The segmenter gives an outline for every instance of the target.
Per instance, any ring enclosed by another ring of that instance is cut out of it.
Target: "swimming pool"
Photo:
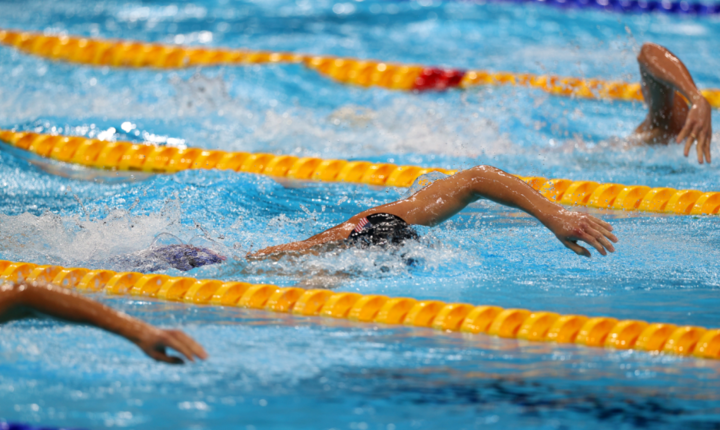
[[[559,428],[715,427],[718,421],[718,364],[714,361],[443,333],[418,328],[365,325],[231,308],[201,307],[97,295],[101,301],[158,325],[180,327],[201,341],[212,357],[207,362],[178,368],[152,363],[126,342],[91,329],[37,320],[12,323],[0,328],[0,418],[50,426],[156,428],[338,428],[365,429],[510,427]],[[211,242],[233,258],[224,264],[196,269],[191,276],[287,285],[318,275],[340,277],[338,290],[687,324],[718,327],[718,235],[716,218],[601,212],[615,226],[621,241],[614,256],[585,260],[573,256],[529,218],[488,203],[475,204],[453,220],[426,233],[407,250],[424,260],[418,267],[407,267],[400,258],[366,251],[347,251],[289,261],[248,263],[241,259],[248,250],[309,236],[361,210],[402,196],[408,190],[327,183],[280,184],[269,177],[216,171],[188,171],[135,183],[107,184],[71,180],[47,174],[16,157],[0,152],[2,259],[99,268],[113,256],[146,248],[159,233],[170,233],[188,242]],[[0,127],[213,148],[462,168],[485,162],[518,174],[718,191],[718,170],[680,157],[680,147],[624,149],[622,140],[645,116],[639,104],[559,98],[524,88],[490,87],[421,95],[344,86],[297,65],[222,67],[166,72],[85,67],[51,62],[0,46]],[[665,44],[686,62],[700,87],[720,87],[716,42],[720,32],[717,19],[646,15],[621,16],[600,11],[562,11],[541,6],[422,2],[200,2],[178,5],[167,2],[77,2],[1,4],[0,28],[61,31],[76,35],[307,52],[402,62],[638,81],[634,53],[644,40]]]

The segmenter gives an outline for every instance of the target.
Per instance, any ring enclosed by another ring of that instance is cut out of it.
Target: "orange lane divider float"
[[[506,72],[471,71],[389,63],[377,61],[283,52],[258,51],[241,49],[211,48],[153,44],[143,42],[62,36],[10,30],[0,30],[0,43],[17,48],[22,51],[50,59],[90,65],[135,68],[143,67],[164,69],[224,65],[247,65],[277,63],[299,63],[339,82],[366,87],[375,86],[397,90],[443,90],[454,87],[465,88],[480,85],[510,85],[536,88],[554,95],[598,99],[611,99],[631,101],[643,101],[640,84],[579,78]],[[720,108],[720,89],[708,89],[701,91],[713,107]]]
[[[499,337],[561,343],[573,343],[587,346],[626,349],[704,358],[720,359],[720,329],[708,329],[701,327],[648,322],[637,320],[623,320],[607,317],[592,317],[486,306],[407,298],[393,298],[382,295],[366,295],[350,292],[336,292],[320,289],[307,290],[302,288],[215,280],[199,280],[187,277],[62,267],[0,260],[0,282],[51,282],[56,285],[85,292],[104,292],[110,295],[127,295],[202,305],[233,306],[289,313],[302,316],[318,316],[348,319],[352,321],[427,327],[446,332],[483,333]]]
[[[20,149],[55,160],[99,169],[171,173],[189,169],[216,169],[259,174],[292,179],[361,183],[377,186],[409,187],[421,175],[435,171],[452,175],[458,171],[439,168],[429,168],[362,161],[352,161],[260,153],[232,152],[139,144],[128,142],[113,142],[87,138],[0,130],[0,140]],[[619,184],[603,184],[592,181],[578,181],[517,176],[549,199],[568,206],[586,206],[595,208],[664,213],[683,215],[711,215],[720,212],[720,192],[704,192],[696,190],[678,190],[664,187],[630,186]]]
[[[259,174],[301,180],[362,183],[375,186],[410,187],[422,174],[437,171],[451,175],[458,171],[453,170],[361,161],[353,161],[261,153],[231,152],[193,148],[181,148],[126,142],[113,142],[81,137],[64,136],[0,130],[0,140],[20,149],[29,151],[39,156],[99,169],[171,173],[189,169],[216,169]],[[679,190],[663,187],[655,188],[589,181],[578,181],[517,176],[549,199],[568,206],[585,206],[594,208],[665,213],[680,215],[711,215],[720,212],[720,192],[706,192],[695,190]]]

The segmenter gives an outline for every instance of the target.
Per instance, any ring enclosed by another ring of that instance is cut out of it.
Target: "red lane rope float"
[[[99,66],[138,68],[146,67],[163,69],[225,65],[245,65],[279,63],[300,63],[339,82],[366,87],[375,86],[396,90],[417,91],[435,90],[440,91],[452,88],[467,88],[478,85],[510,85],[536,88],[554,95],[596,99],[609,99],[631,101],[643,101],[639,83],[609,82],[604,80],[504,72],[470,71],[388,63],[377,61],[283,52],[256,51],[241,49],[209,48],[195,48],[172,45],[163,45],[129,41],[117,41],[76,37],[45,35],[37,33],[7,30],[0,30],[0,43],[14,47],[24,52],[55,60]],[[720,108],[720,89],[707,89],[701,91],[713,107]]]
[[[620,320],[609,317],[591,317],[580,315],[561,315],[556,313],[457,303],[447,303],[435,300],[421,300],[318,289],[306,290],[301,288],[218,280],[199,280],[187,277],[62,267],[0,260],[0,282],[49,282],[65,288],[72,288],[81,292],[104,292],[109,295],[129,295],[199,305],[233,306],[294,314],[300,316],[317,316],[346,319],[359,322],[426,327],[445,332],[481,333],[499,337],[520,339],[538,342],[572,343],[585,346],[635,350],[701,358],[720,359],[720,329],[647,322],[638,320]]]
[[[107,170],[140,171],[154,173],[171,173],[191,169],[211,169],[228,170],[301,180],[317,180],[327,182],[348,182],[379,186],[409,187],[422,175],[435,171],[453,175],[457,170],[361,161],[353,161],[261,153],[231,152],[193,148],[181,148],[124,142],[112,142],[95,139],[0,130],[0,140],[20,149],[54,160]],[[664,187],[652,188],[644,186],[608,183],[604,184],[592,181],[517,176],[547,198],[567,206],[585,206],[594,208],[689,215],[712,215],[720,213],[720,192],[705,192],[697,190],[680,190]]]

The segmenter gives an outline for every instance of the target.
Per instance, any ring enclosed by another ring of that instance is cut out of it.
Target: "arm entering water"
[[[386,213],[398,216],[409,224],[435,226],[454,216],[469,204],[481,198],[485,198],[504,205],[520,209],[533,216],[554,233],[561,243],[578,254],[589,257],[591,252],[576,243],[583,241],[595,247],[600,254],[607,255],[606,251],[615,252],[611,242],[617,242],[611,226],[607,223],[590,215],[569,211],[545,198],[526,183],[499,169],[488,166],[478,166],[460,172],[451,177],[436,181],[408,198],[373,208],[358,214],[341,224],[303,241],[266,248],[248,256],[252,260],[290,252],[295,253],[317,252],[319,246],[331,242],[338,242],[347,238],[361,218],[377,213]]]
[[[206,360],[207,354],[201,346],[183,332],[176,330],[162,330],[91,300],[56,286],[7,283],[0,285],[0,323],[31,317],[35,312],[71,322],[92,325],[121,336],[134,343],[148,355],[155,360],[178,364],[183,362],[181,358],[169,355],[165,352],[167,347],[172,348],[184,355],[189,361],[194,361],[194,356]]]
[[[693,143],[697,143],[697,157],[700,164],[704,161],[711,162],[710,146],[712,137],[711,106],[697,88],[690,73],[680,59],[665,48],[656,44],[644,43],[638,57],[642,81],[642,92],[648,107],[648,114],[646,118],[635,131],[645,143],[668,143],[674,136],[678,144],[685,140],[684,156],[688,156]],[[676,97],[676,91],[683,95],[687,102],[681,97]]]

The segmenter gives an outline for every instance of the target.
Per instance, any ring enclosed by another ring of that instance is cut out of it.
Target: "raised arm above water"
[[[640,67],[643,94],[648,107],[648,116],[636,131],[645,142],[652,143],[667,143],[673,138],[679,143],[685,140],[684,155],[688,156],[693,143],[697,143],[698,163],[711,162],[711,152],[710,147],[712,135],[711,106],[697,88],[691,75],[681,60],[663,46],[645,42],[637,58]],[[687,101],[675,96],[676,92],[682,94]]]
[[[564,245],[580,255],[590,256],[590,252],[576,243],[583,241],[595,247],[600,254],[606,255],[607,251],[614,252],[614,248],[611,242],[618,242],[609,224],[591,215],[569,211],[547,199],[523,181],[499,169],[489,166],[479,166],[459,172],[454,176],[436,181],[407,198],[369,209],[354,216],[345,222],[303,241],[280,245],[264,249],[247,256],[251,259],[258,259],[290,253],[319,252],[319,246],[346,239],[360,219],[376,213],[386,213],[397,216],[412,225],[435,226],[447,220],[478,199],[485,198],[507,206],[520,209],[535,217],[546,227],[551,230]]]

